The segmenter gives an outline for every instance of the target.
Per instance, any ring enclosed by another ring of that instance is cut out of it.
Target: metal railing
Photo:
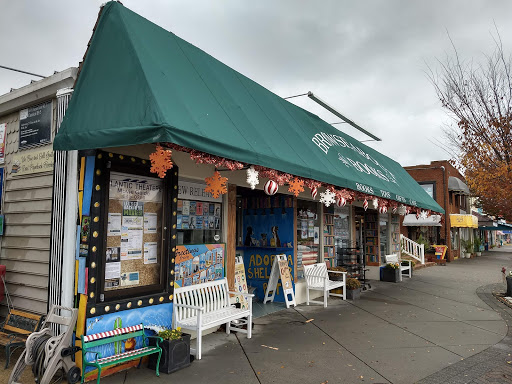
[[[424,244],[419,244],[415,242],[401,234],[400,237],[401,248],[401,252],[417,260],[422,264],[426,263],[425,262],[425,257]]]

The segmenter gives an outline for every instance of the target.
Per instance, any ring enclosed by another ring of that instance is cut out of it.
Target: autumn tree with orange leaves
[[[491,55],[485,56],[483,63],[467,62],[461,61],[456,50],[453,58],[448,57],[445,61],[439,61],[439,70],[435,73],[431,70],[429,75],[443,107],[456,122],[444,130],[448,144],[454,151],[454,164],[464,174],[469,187],[473,195],[478,198],[478,203],[487,214],[512,220],[512,85],[511,58],[506,56],[499,38],[495,40],[495,50]]]

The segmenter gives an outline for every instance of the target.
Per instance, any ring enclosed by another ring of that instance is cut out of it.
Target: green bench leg
[[[161,358],[162,351],[160,348],[159,355],[157,360],[156,369],[156,374],[158,378],[159,376],[159,366]]]

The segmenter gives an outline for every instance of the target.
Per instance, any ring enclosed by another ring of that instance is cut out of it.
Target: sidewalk
[[[497,302],[490,294],[489,284],[503,288],[500,271],[502,266],[512,267],[512,247],[504,247],[487,253],[477,259],[462,259],[444,266],[438,266],[415,271],[414,277],[398,284],[378,282],[372,283],[373,290],[362,293],[360,301],[351,302],[332,298],[327,309],[318,305],[302,306],[281,311],[255,320],[253,339],[218,332],[203,338],[203,360],[193,362],[190,367],[167,376],[163,374],[159,379],[148,369],[130,370],[102,380],[104,384],[170,382],[183,384],[207,381],[211,383],[352,383],[413,383],[423,379],[423,383],[454,383],[473,382],[484,383],[485,374],[492,375],[497,366],[494,362],[498,351],[512,363],[509,346],[508,327],[502,317],[512,310]],[[501,359],[498,364],[509,366]],[[464,377],[473,368],[475,372]]]

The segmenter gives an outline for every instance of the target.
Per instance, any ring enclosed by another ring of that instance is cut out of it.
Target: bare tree
[[[454,55],[442,61],[438,60],[439,68],[435,73],[431,68],[428,75],[444,108],[455,122],[444,130],[446,140],[456,153],[455,164],[464,173],[469,186],[486,212],[490,214],[512,219],[512,85],[511,58],[505,54],[498,31],[494,39],[495,47],[493,54],[483,56],[484,60],[480,63],[461,60],[453,43]]]

